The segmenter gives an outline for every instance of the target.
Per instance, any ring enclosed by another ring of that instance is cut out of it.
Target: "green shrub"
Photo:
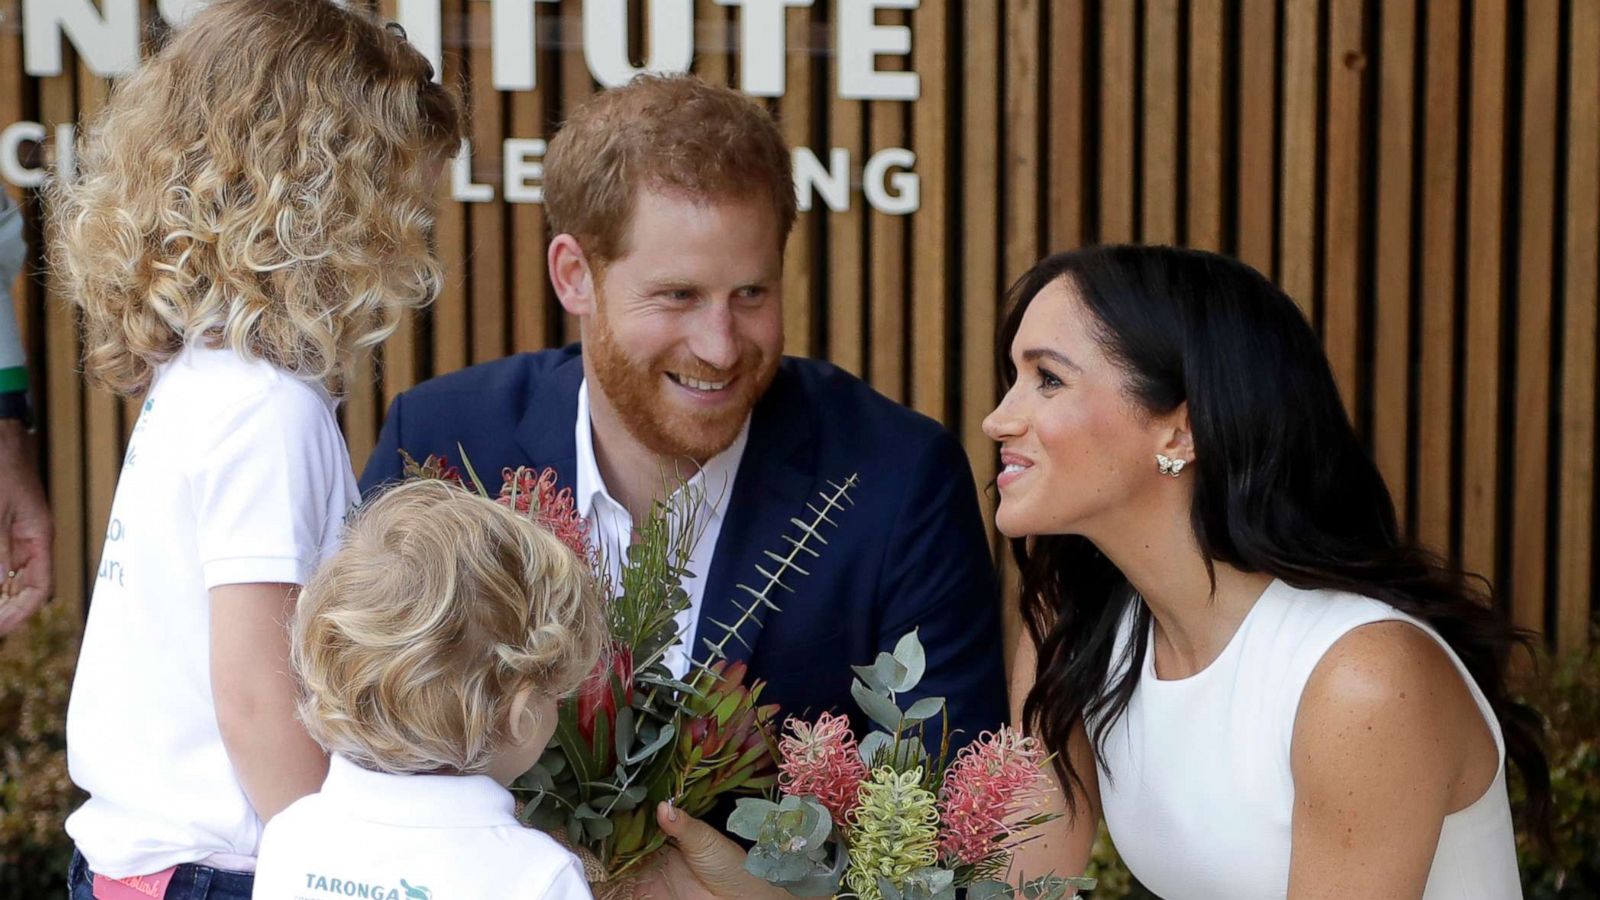
[[[1525,832],[1518,830],[1518,851],[1527,900],[1573,900],[1600,897],[1600,634],[1586,653],[1573,654],[1555,662],[1541,661],[1541,676],[1525,692],[1525,698],[1546,717],[1549,727],[1546,746],[1551,768],[1555,846],[1548,850],[1537,845]],[[1521,808],[1521,780],[1513,777],[1511,785],[1514,808]]]
[[[84,799],[68,778],[65,751],[65,720],[72,676],[77,659],[80,624],[76,611],[61,602],[45,606],[26,627],[8,637],[0,648],[0,898],[53,897],[63,895],[72,846],[63,829],[64,818]]]

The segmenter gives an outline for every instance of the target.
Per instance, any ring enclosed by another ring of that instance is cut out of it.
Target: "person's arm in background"
[[[52,590],[51,540],[52,524],[35,457],[28,423],[27,374],[12,294],[26,256],[21,209],[0,190],[0,637],[19,627],[45,600]]]

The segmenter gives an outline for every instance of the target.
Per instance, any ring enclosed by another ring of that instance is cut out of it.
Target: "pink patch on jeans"
[[[97,874],[93,876],[93,895],[96,900],[161,900],[165,895],[169,884],[175,875],[176,866],[156,873],[120,879],[111,879]]]

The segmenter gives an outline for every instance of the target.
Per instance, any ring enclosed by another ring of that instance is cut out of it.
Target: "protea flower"
[[[781,739],[779,746],[781,755],[779,783],[783,793],[789,796],[813,796],[828,810],[836,827],[844,828],[849,814],[856,807],[861,781],[866,777],[866,766],[860,757],[856,739],[845,716],[823,713],[814,725],[795,718],[788,719],[786,730],[790,732]]]
[[[749,689],[743,682],[748,669],[742,661],[729,665],[720,660],[698,677],[695,683],[702,696],[686,698],[684,723],[678,739],[678,769],[683,783],[676,802],[690,815],[700,815],[710,809],[717,795],[733,790],[758,791],[777,783],[772,723],[777,711],[776,705],[758,706],[761,684]]]
[[[881,900],[882,895],[876,880],[881,877],[897,887],[903,887],[908,877],[916,870],[937,865],[939,856],[938,808],[935,796],[922,785],[924,774],[920,767],[900,775],[888,766],[874,770],[861,786],[858,803],[850,818],[850,865],[845,876],[846,885],[861,900]]]
[[[621,644],[614,644],[597,662],[594,670],[581,686],[576,698],[577,728],[586,741],[593,742],[597,717],[604,716],[608,726],[614,726],[619,708],[617,693],[613,689],[613,675],[621,687],[621,706],[630,706],[634,698],[634,663],[632,649]],[[614,733],[614,727],[608,727],[608,733]]]
[[[1004,726],[997,732],[985,732],[960,752],[948,768],[939,801],[941,825],[938,845],[945,860],[974,866],[1006,848],[1023,813],[1037,807],[1050,787],[1041,770],[1044,755],[1032,738],[1027,738]]]

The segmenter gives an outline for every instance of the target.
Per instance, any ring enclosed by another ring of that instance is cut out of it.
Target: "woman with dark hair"
[[[1000,343],[1007,393],[984,427],[1002,447],[997,522],[1021,565],[1025,635],[1014,666],[1013,714],[1056,755],[1058,819],[1019,850],[1012,876],[1084,871],[1101,817],[1136,878],[1168,900],[1349,897],[1496,900],[1520,897],[1505,762],[1516,762],[1528,790],[1528,822],[1547,832],[1550,786],[1537,713],[1509,697],[1504,674],[1510,651],[1525,640],[1493,611],[1487,593],[1402,536],[1388,491],[1349,423],[1320,344],[1295,303],[1250,267],[1214,254],[1155,247],[1099,247],[1051,256],[1015,285]],[[708,826],[664,807],[658,818],[677,847],[651,896],[782,897],[743,871],[739,848]]]
[[[1051,256],[1015,285],[1000,341],[1008,391],[984,427],[1002,447],[997,520],[1021,567],[1026,631],[1014,678],[1015,713],[1057,756],[1062,819],[1018,856],[1024,871],[1081,872],[1102,815],[1121,854],[1140,882],[1167,898],[1380,897],[1464,900],[1521,897],[1504,763],[1515,760],[1527,783],[1533,822],[1548,819],[1548,775],[1535,712],[1509,698],[1504,676],[1509,651],[1521,641],[1462,574],[1445,567],[1402,535],[1388,490],[1350,425],[1318,340],[1294,303],[1256,271],[1219,255],[1168,248],[1099,247]]]

